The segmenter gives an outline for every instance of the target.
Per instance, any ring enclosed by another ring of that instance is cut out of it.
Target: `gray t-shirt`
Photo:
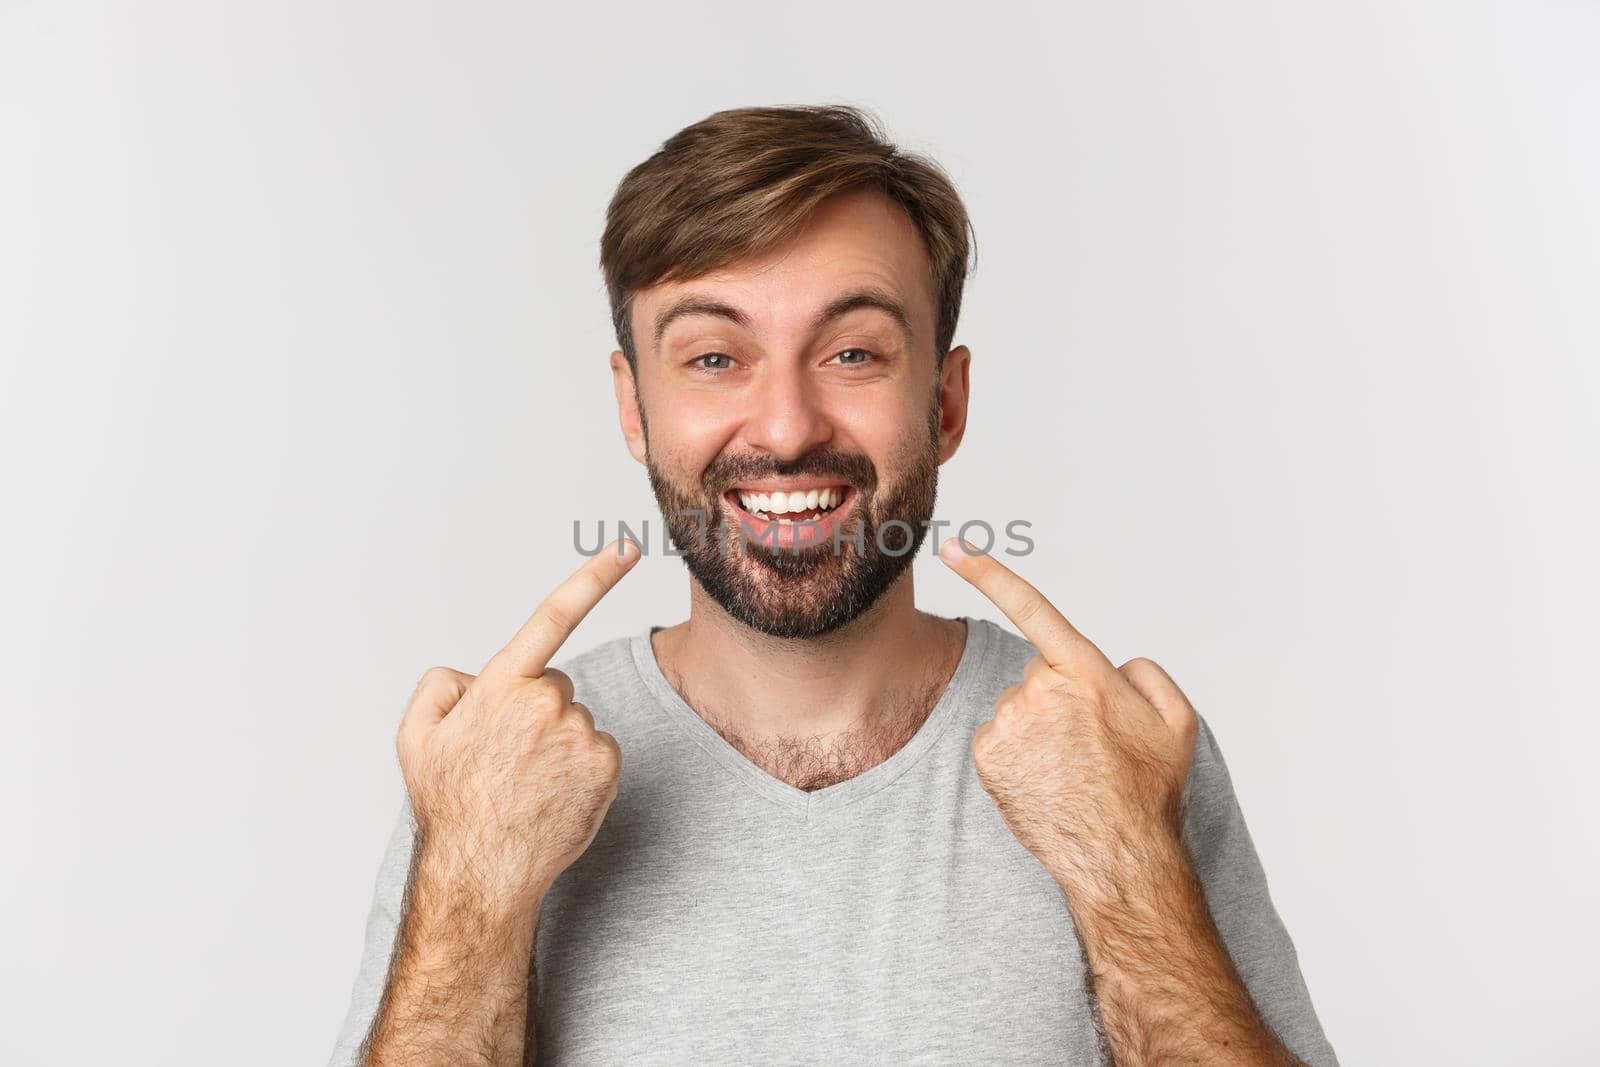
[[[535,948],[538,1063],[617,1064],[880,1062],[1096,1064],[1104,1061],[1074,922],[1060,888],[1009,831],[976,775],[968,746],[1001,691],[1019,681],[1034,646],[989,621],[967,618],[967,644],[949,685],[920,730],[888,760],[854,778],[814,792],[802,791],[761,770],[721,737],[682,700],[660,671],[646,630],[558,662],[601,728],[616,736],[624,756],[617,796],[589,850],[555,882],[542,907]],[[1184,833],[1219,931],[1262,1016],[1290,1048],[1315,1067],[1338,1063],[1311,1004],[1291,939],[1277,913],[1215,738],[1203,717],[1190,776]],[[331,1065],[350,1065],[376,1011],[394,942],[415,829],[409,806],[403,804],[377,878],[358,977]]]

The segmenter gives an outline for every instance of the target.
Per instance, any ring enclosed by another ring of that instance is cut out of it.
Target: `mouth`
[[[739,487],[729,490],[726,496],[746,514],[763,521],[775,521],[781,524],[816,520],[842,507],[854,494],[854,489],[845,483],[804,487],[749,488]]]
[[[783,547],[813,544],[833,536],[845,516],[854,509],[860,493],[848,483],[817,481],[779,482],[730,488],[724,495],[724,499],[756,538]]]

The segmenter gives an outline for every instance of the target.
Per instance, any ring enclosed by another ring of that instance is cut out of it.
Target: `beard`
[[[718,456],[692,484],[679,484],[657,465],[649,447],[648,424],[644,424],[649,479],[669,532],[692,576],[729,615],[762,634],[789,639],[818,638],[852,621],[873,605],[909,567],[925,540],[936,499],[938,407],[931,414],[928,436],[908,449],[899,465],[904,473],[892,486],[881,486],[875,466],[865,455],[821,448],[786,462],[762,455]],[[825,476],[853,486],[858,496],[837,537],[801,547],[782,547],[747,538],[745,528],[724,498],[726,490],[761,477]]]

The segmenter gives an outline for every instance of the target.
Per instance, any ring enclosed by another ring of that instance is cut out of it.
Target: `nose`
[[[752,406],[745,421],[743,435],[747,443],[785,461],[793,460],[831,440],[833,428],[820,398],[805,377],[803,368],[795,366],[782,367],[772,366],[751,395]]]

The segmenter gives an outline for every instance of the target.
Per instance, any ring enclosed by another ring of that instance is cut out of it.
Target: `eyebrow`
[[[908,345],[914,345],[915,334],[908,314],[902,302],[892,293],[879,287],[869,286],[852,290],[837,297],[821,310],[811,324],[814,331],[854,311],[865,308],[874,308],[885,313],[896,323]],[[667,328],[676,319],[693,315],[704,315],[725,319],[744,329],[751,329],[750,317],[733,305],[704,295],[691,293],[679,298],[659,313],[654,326],[654,347],[658,351]]]

